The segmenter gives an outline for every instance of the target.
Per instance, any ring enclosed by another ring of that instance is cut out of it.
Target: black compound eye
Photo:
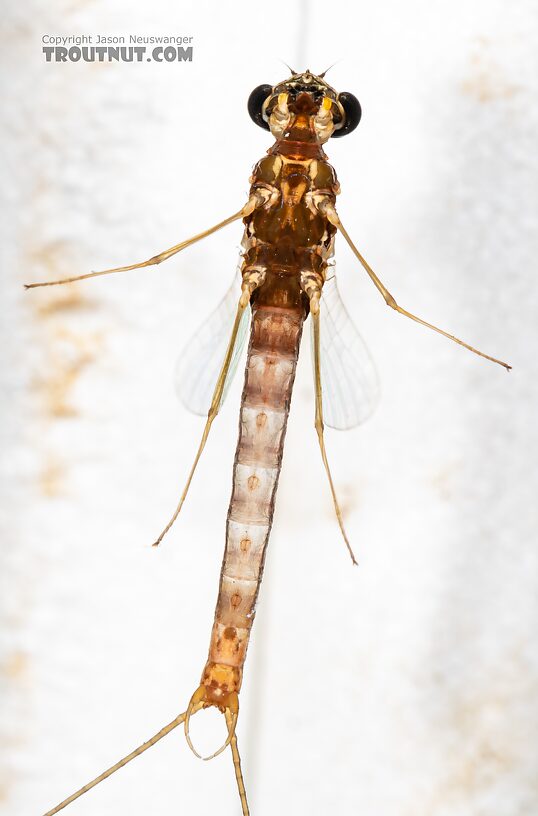
[[[263,118],[262,113],[263,104],[272,93],[272,86],[265,84],[263,84],[256,87],[252,92],[249,97],[247,105],[249,114],[252,120],[259,126],[266,130],[270,130],[269,125]]]
[[[338,100],[344,109],[345,115],[345,119],[343,127],[333,132],[332,138],[342,137],[353,131],[358,125],[360,121],[362,112],[360,104],[357,98],[352,94],[347,92],[339,93]]]

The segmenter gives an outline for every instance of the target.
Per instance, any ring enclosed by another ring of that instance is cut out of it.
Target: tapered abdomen
[[[223,706],[229,693],[239,691],[245,657],[254,616],[256,601],[262,576],[266,549],[273,517],[275,497],[282,459],[284,441],[304,316],[303,308],[289,309],[260,305],[254,310],[239,424],[239,437],[234,465],[233,486],[227,521],[226,544],[208,660],[202,676],[208,701]]]

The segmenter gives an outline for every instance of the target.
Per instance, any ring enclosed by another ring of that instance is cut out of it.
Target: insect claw
[[[202,684],[192,696],[185,715],[184,726],[185,737],[189,747],[196,757],[203,760],[203,758],[195,749],[190,738],[189,731],[190,719],[193,713],[196,713],[203,705],[204,700],[205,702],[206,692],[205,688]]]
[[[211,760],[223,752],[230,744],[235,734],[236,726],[238,717],[237,712],[236,714],[232,714],[231,721],[228,727],[228,735],[226,740],[222,746],[218,750],[212,754],[208,756],[203,758],[205,762]]]
[[[208,761],[213,759],[224,751],[234,739],[239,710],[238,695],[235,693],[230,694],[228,698],[228,703],[225,708],[226,720],[228,731],[228,735],[222,746],[215,752],[205,757],[201,756],[194,746],[190,737],[189,729],[191,716],[202,708],[211,705],[211,703],[206,702],[206,686],[200,685],[190,700],[185,716],[184,725],[185,738],[190,749],[196,757],[204,761]]]

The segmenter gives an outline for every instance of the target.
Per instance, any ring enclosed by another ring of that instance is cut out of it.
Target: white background
[[[340,239],[336,256],[342,293],[377,362],[384,394],[376,416],[356,432],[327,434],[328,450],[359,568],[352,569],[336,524],[313,430],[313,400],[307,342],[301,358],[264,581],[245,672],[239,734],[253,816],[277,812],[376,816],[527,816],[538,811],[536,779],[538,708],[536,509],[536,269],[537,5],[531,0],[379,0],[375,2],[145,2],[8,3],[3,19],[4,147],[2,266],[2,628],[1,805],[9,816],[41,814],[184,710],[206,659],[224,540],[241,377],[217,421],[181,517],[159,552],[148,547],[174,508],[203,426],[175,399],[172,372],[180,348],[227,288],[235,269],[242,226],[237,223],[157,268],[93,280],[68,289],[23,291],[22,284],[145,259],[236,211],[246,198],[250,168],[272,141],[248,119],[245,102],[253,86],[281,81],[288,73],[281,61],[319,72],[338,60],[327,76],[337,89],[357,94],[364,118],[355,134],[326,147],[342,185],[338,211],[357,244],[402,305],[515,366],[511,374],[389,311]],[[73,815],[239,813],[230,756],[200,764],[177,732],[70,808]],[[46,64],[41,51],[43,34],[194,35],[192,64]],[[199,742],[213,748],[225,732],[219,716],[209,711],[192,723]]]

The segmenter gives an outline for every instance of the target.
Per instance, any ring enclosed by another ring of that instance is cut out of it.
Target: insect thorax
[[[328,260],[332,255],[335,229],[314,205],[318,196],[329,197],[334,201],[339,189],[335,171],[323,155],[316,158],[284,155],[280,152],[281,142],[277,142],[269,154],[258,162],[251,177],[251,193],[262,187],[271,193],[266,205],[245,219],[245,232],[242,245],[244,250],[243,274],[253,268],[262,269],[266,279],[253,299],[258,303],[293,308],[306,305],[301,286],[301,278],[314,275],[323,283]]]

